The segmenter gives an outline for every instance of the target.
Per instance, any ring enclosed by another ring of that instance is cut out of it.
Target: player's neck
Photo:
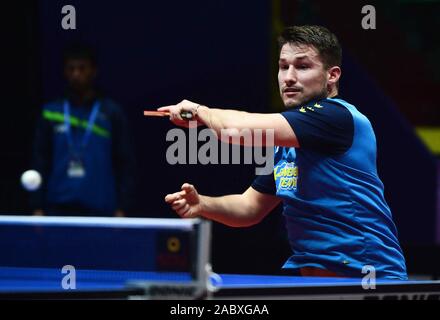
[[[327,98],[332,98],[338,96],[338,89],[335,87],[333,88],[328,91]]]
[[[87,89],[83,91],[80,91],[70,92],[69,97],[73,104],[81,106],[87,105],[96,98],[96,94],[95,90],[91,88],[92,89]]]

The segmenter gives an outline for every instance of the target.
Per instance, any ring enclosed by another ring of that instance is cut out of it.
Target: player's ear
[[[333,67],[328,68],[327,73],[328,81],[328,85],[333,85],[337,84],[340,78],[341,74],[341,68],[337,66],[333,66]]]

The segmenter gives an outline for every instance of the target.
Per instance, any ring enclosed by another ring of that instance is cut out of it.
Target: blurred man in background
[[[41,173],[44,183],[39,190],[31,194],[31,205],[36,215],[71,215],[114,216],[123,217],[132,204],[134,191],[134,156],[128,130],[128,124],[120,106],[97,91],[95,84],[97,73],[97,63],[95,54],[91,48],[83,45],[76,45],[68,48],[64,54],[64,74],[67,81],[67,90],[64,97],[44,105],[36,130],[33,151],[33,168]]]

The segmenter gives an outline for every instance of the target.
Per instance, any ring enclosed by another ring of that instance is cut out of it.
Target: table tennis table
[[[219,274],[213,281],[216,289],[203,298],[210,299],[262,299],[266,300],[297,299],[377,299],[440,300],[440,281],[378,281],[375,289],[366,290],[362,288],[361,279],[344,279],[288,276],[250,275]],[[163,293],[156,297],[149,295],[141,285],[133,285],[137,283],[152,282],[158,287],[162,283],[173,283],[174,289],[178,283],[183,285],[192,281],[189,273],[171,273],[163,274],[151,272],[141,272],[98,270],[77,270],[76,275],[76,289],[68,290],[62,288],[61,282],[64,275],[58,269],[4,268],[0,268],[0,299],[140,299],[145,298],[164,299]],[[181,293],[173,293],[172,298],[193,298]]]
[[[405,281],[377,280],[374,288],[365,289],[361,279],[304,277],[272,275],[216,274],[209,267],[210,222],[203,220],[111,218],[34,217],[0,216],[0,299],[214,299],[377,299],[440,300],[440,281]],[[66,288],[63,284],[66,274],[62,267],[68,265],[74,266],[75,286]]]

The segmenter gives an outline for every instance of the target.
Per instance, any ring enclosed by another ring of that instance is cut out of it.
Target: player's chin
[[[286,97],[283,101],[284,104],[286,108],[293,108],[299,106],[301,103],[302,102],[297,99],[287,98]]]

